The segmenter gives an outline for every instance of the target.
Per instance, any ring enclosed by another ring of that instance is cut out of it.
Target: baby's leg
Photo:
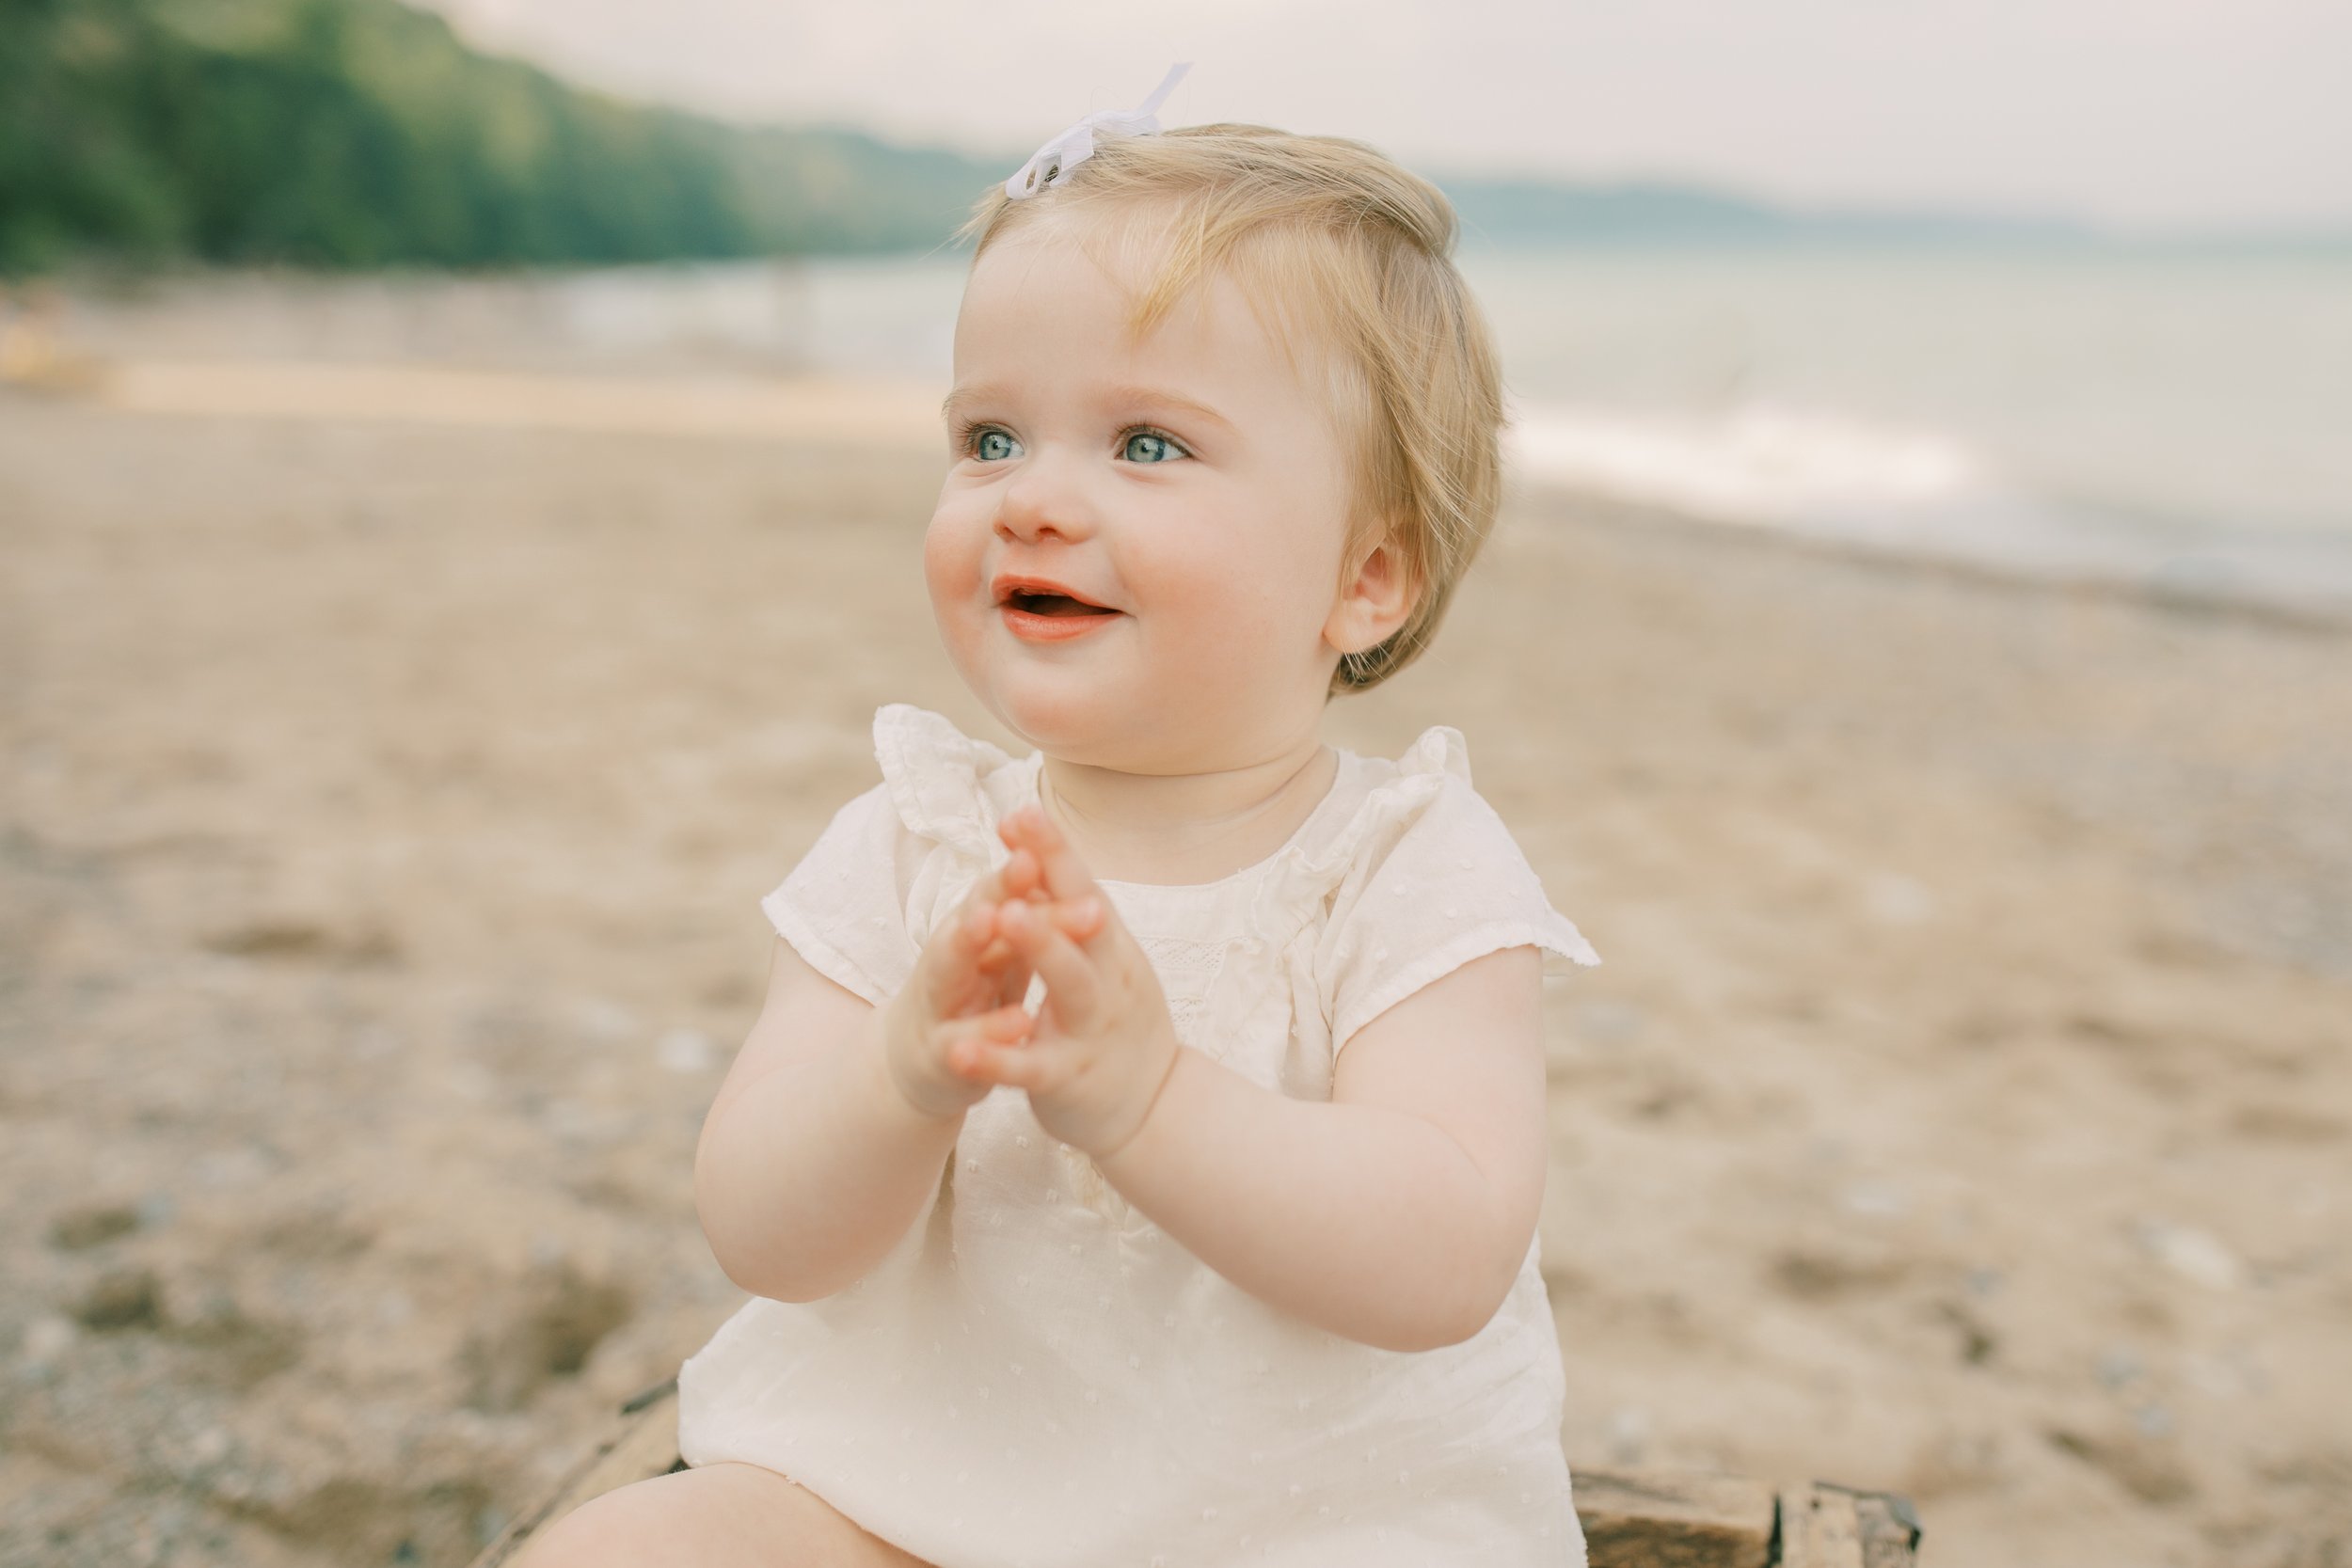
[[[512,1568],[930,1568],[929,1564],[869,1534],[807,1489],[760,1466],[732,1462],[707,1465],[634,1483],[593,1499],[532,1537]]]

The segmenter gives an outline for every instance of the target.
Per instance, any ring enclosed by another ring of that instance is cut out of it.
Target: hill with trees
[[[0,6],[0,275],[42,271],[88,258],[350,268],[406,264],[461,267],[892,249],[937,244],[1002,169],[949,152],[898,148],[850,131],[745,127],[581,90],[529,65],[470,51],[439,16],[389,0],[8,0]]]
[[[0,278],[89,263],[477,268],[923,249],[945,243],[980,194],[1020,164],[1027,148],[990,157],[897,146],[850,128],[743,125],[586,90],[525,63],[471,50],[438,14],[394,0],[0,0]],[[1896,213],[1803,213],[1678,183],[1597,184],[1432,174],[1457,204],[1468,243],[1522,245],[2093,245],[2117,243],[2079,226]],[[2352,236],[2281,236],[2278,246],[2346,248]]]

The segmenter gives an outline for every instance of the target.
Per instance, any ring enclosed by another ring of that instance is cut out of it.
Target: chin
[[[950,640],[950,657],[967,687],[1004,726],[1029,745],[1057,756],[1084,761],[1120,734],[1130,712],[1144,705],[1118,681],[1105,682],[1103,671],[1075,666],[1057,670],[1030,659],[1016,648],[1008,658],[1003,650],[990,646],[991,633],[959,646]]]
[[[990,694],[989,706],[1005,726],[1033,747],[1057,757],[1078,763],[1113,765],[1105,754],[1116,750],[1121,705],[1089,695],[1006,690],[1000,688]]]

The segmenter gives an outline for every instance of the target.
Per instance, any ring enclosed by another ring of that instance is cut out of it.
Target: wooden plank
[[[1852,1495],[1841,1490],[1804,1485],[1782,1491],[1779,1505],[1779,1555],[1776,1560],[1781,1568],[1865,1568],[1861,1548],[1861,1528]]]
[[[1775,1492],[1760,1481],[1706,1472],[1578,1470],[1574,1479],[1576,1507],[1584,1528],[1591,1568],[1913,1568],[1917,1525],[1905,1499],[1820,1484]],[[674,1379],[629,1401],[610,1434],[478,1557],[471,1568],[506,1568],[533,1531],[597,1496],[678,1468]]]
[[[476,1559],[471,1568],[499,1568],[512,1560],[532,1531],[591,1499],[627,1485],[670,1472],[679,1465],[674,1379],[634,1397],[623,1408],[622,1419],[592,1454],[581,1460],[539,1501],[517,1516],[493,1544]]]
[[[1864,1568],[1915,1568],[1917,1544],[1921,1533],[1915,1510],[1907,1497],[1896,1494],[1851,1491],[1860,1530]],[[1815,1482],[1818,1489],[1850,1491],[1828,1482]]]
[[[1774,1527],[1774,1496],[1769,1485],[1749,1479],[1701,1472],[1579,1470],[1574,1474],[1574,1501],[1584,1529],[1590,1568],[1766,1568]]]

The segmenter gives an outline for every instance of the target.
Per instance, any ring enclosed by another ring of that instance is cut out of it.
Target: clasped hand
[[[1034,804],[1009,814],[998,829],[1012,856],[981,882],[925,945],[913,977],[885,1011],[885,1041],[893,1081],[916,1110],[934,1117],[957,1115],[1002,1083],[1024,1089],[1041,1127],[1058,1139],[1100,1161],[1126,1145],[1143,1124],[1181,1050],[1162,989],[1149,960],[1064,837]],[[1034,1016],[1022,1005],[1034,975],[1044,980],[1044,1002]]]

